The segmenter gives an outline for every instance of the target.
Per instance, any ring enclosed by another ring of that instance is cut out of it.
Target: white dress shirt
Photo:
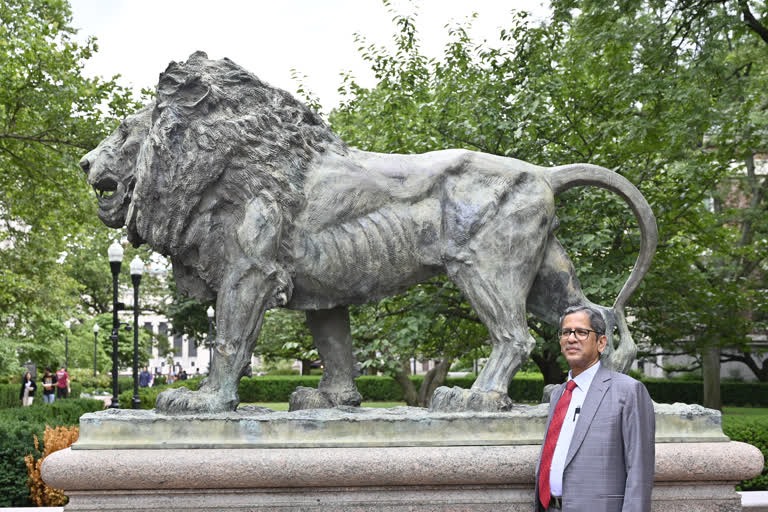
[[[554,452],[550,472],[550,488],[552,496],[562,496],[562,484],[565,462],[573,435],[578,419],[577,409],[581,409],[592,381],[600,365],[599,361],[572,379],[572,372],[569,372],[568,380],[574,380],[577,386],[572,390],[572,397],[567,410]]]

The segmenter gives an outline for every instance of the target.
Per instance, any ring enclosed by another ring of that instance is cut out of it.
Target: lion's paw
[[[289,411],[293,411],[307,409],[318,409],[331,408],[342,405],[358,407],[362,401],[362,397],[359,392],[355,389],[337,393],[332,393],[312,388],[304,387],[298,387],[291,395],[289,401]]]
[[[238,405],[238,401],[237,397],[227,397],[222,393],[211,392],[206,390],[192,391],[185,387],[167,389],[159,394],[156,401],[156,408],[158,412],[169,414],[190,414],[197,413],[210,414],[234,411]]]
[[[513,403],[507,394],[496,392],[484,392],[456,387],[451,388],[443,386],[436,389],[433,395],[430,406],[430,410],[440,412],[461,412],[466,411],[489,412],[508,411],[512,409]]]

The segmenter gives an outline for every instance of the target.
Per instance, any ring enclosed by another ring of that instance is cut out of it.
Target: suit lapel
[[[601,364],[590,386],[581,409],[580,415],[575,429],[573,435],[567,455],[564,467],[567,467],[575,455],[582,443],[590,426],[598,408],[611,384],[611,375],[609,370]]]

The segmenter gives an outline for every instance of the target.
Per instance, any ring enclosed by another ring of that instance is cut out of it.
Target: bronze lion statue
[[[630,181],[607,169],[585,164],[546,168],[509,158],[463,150],[449,150],[413,155],[370,153],[346,146],[312,110],[284,91],[272,87],[228,59],[210,60],[200,51],[184,62],[170,64],[160,77],[155,101],[132,116],[80,162],[99,198],[98,216],[110,227],[126,227],[131,244],[146,244],[171,259],[178,288],[200,300],[216,300],[218,327],[210,373],[196,393],[183,388],[163,391],[155,406],[163,412],[217,412],[234,410],[238,404],[237,388],[255,346],[266,309],[280,307],[303,310],[326,368],[318,389],[293,394],[292,409],[360,404],[354,381],[354,364],[347,306],[380,299],[443,272],[459,286],[491,334],[492,354],[470,390],[438,388],[431,403],[435,410],[505,410],[511,407],[507,386],[535,344],[526,324],[526,311],[556,326],[561,312],[570,305],[589,304],[598,308],[606,318],[610,343],[603,362],[620,371],[626,371],[637,353],[624,317],[623,307],[649,268],[657,240],[656,222],[646,201]],[[554,195],[576,185],[595,185],[619,193],[632,207],[641,228],[642,242],[638,261],[612,308],[593,305],[583,294],[570,259],[555,237]],[[619,343],[612,342],[613,328],[619,328]]]

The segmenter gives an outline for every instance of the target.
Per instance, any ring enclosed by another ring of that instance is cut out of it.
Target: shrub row
[[[29,490],[26,485],[27,479],[27,470],[24,458],[27,454],[35,454],[38,458],[41,454],[35,450],[33,434],[42,440],[45,426],[79,425],[79,418],[82,414],[103,409],[103,401],[87,399],[70,399],[57,401],[52,404],[46,404],[36,401],[31,407],[17,407],[0,410],[0,483],[0,507],[16,507],[31,506],[29,499]],[[18,399],[18,388],[14,397]]]
[[[723,432],[734,441],[738,441],[750,444],[755,446],[761,450],[764,457],[764,468],[761,474],[752,479],[741,482],[737,488],[740,491],[764,491],[768,490],[768,421],[763,417],[747,417],[729,416],[723,416]]]
[[[286,402],[297,386],[317,387],[320,376],[311,375],[307,376],[266,376],[241,379],[239,386],[240,399],[244,402]],[[701,382],[644,378],[643,381],[654,401],[661,403],[683,402],[701,404],[703,400],[703,386]],[[725,382],[720,385],[723,404],[734,406],[757,406],[768,407],[768,383],[752,382]],[[403,391],[395,380],[389,377],[364,376],[357,378],[357,386],[365,401],[403,401]],[[526,374],[516,376],[510,384],[509,393],[513,400],[520,402],[538,402],[541,398],[544,385],[541,375]],[[19,406],[18,384],[0,384],[0,409]],[[156,396],[164,387],[163,381],[157,380],[155,387],[139,390],[143,408],[153,408]],[[123,377],[118,382],[122,407],[130,406],[132,394],[132,379]],[[474,381],[474,377],[446,378],[445,386],[469,388]],[[191,389],[197,389],[198,378],[175,382],[172,387],[185,385]],[[81,382],[71,382],[72,398],[80,397],[83,387]],[[423,380],[423,375],[410,376],[418,390]]]
[[[154,408],[157,395],[165,389],[182,387],[186,387],[192,390],[197,390],[200,382],[201,378],[195,378],[184,381],[177,381],[169,385],[160,384],[145,388],[139,388],[139,396],[141,403],[141,409],[150,409]],[[132,408],[133,389],[132,387],[122,392],[118,396],[120,407],[125,409]]]
[[[16,407],[21,407],[21,402],[19,396],[20,384],[0,384],[0,409],[4,409]],[[70,398],[79,398],[83,390],[83,386],[76,382],[72,382],[70,386],[71,389]],[[42,388],[39,386],[35,396],[35,402],[43,402],[42,394],[43,396]]]
[[[241,402],[288,402],[291,393],[299,386],[317,388],[321,376],[309,376],[267,376],[247,378],[242,378],[239,385],[239,394]],[[400,401],[404,399],[403,390],[396,380],[390,377],[368,376],[361,376],[356,381],[357,387],[365,401]],[[509,390],[510,395],[514,400],[524,402],[539,401],[542,395],[543,385],[543,379],[539,377],[524,376],[515,378],[510,385]],[[448,377],[444,385],[451,387],[456,386],[469,389],[474,381],[474,377],[460,377],[454,378]],[[423,381],[423,375],[409,376],[418,390]]]
[[[643,378],[642,381],[646,386],[652,398],[658,403],[672,403],[677,402],[703,404],[703,383],[699,381],[684,381],[649,378]],[[735,406],[747,406],[768,407],[768,383],[762,382],[722,382],[720,386],[721,398],[724,405]]]
[[[246,378],[241,379],[239,387],[240,400],[244,402],[286,402],[297,386],[317,387],[320,376],[269,376]],[[703,386],[701,382],[644,378],[643,381],[654,401],[661,403],[703,403]],[[721,386],[721,394],[724,405],[741,406],[757,406],[768,407],[768,383],[752,382],[723,382]],[[366,401],[403,401],[403,391],[397,382],[390,377],[362,376],[356,380],[358,389]],[[543,378],[535,374],[518,375],[510,382],[509,395],[516,402],[537,402],[541,399],[544,385]],[[474,377],[447,378],[444,385],[451,387],[456,386],[469,389],[474,381]],[[410,376],[417,389],[423,381],[423,375]]]

